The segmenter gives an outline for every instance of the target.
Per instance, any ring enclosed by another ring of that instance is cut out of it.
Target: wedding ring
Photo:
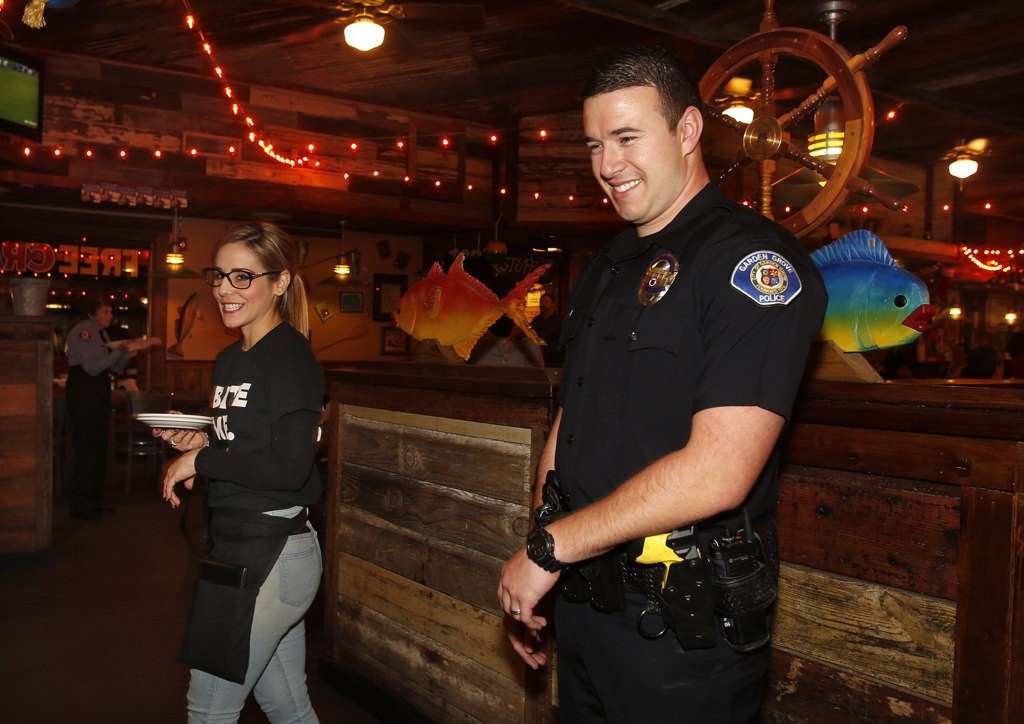
[[[510,609],[510,613],[513,617],[518,616],[520,615],[521,611],[521,610],[517,608],[518,609]]]

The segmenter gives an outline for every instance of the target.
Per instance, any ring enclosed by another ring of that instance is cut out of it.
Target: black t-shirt
[[[641,238],[631,226],[598,253],[573,288],[560,339],[567,356],[559,395],[563,410],[556,450],[556,468],[573,510],[601,498],[654,461],[687,445],[695,412],[719,406],[758,406],[788,418],[802,377],[807,353],[820,327],[827,301],[824,285],[810,257],[787,231],[756,213],[724,198],[716,184],[708,184],[663,231]],[[774,510],[777,450],[746,502],[752,517]]]
[[[265,511],[315,503],[320,497],[321,485],[315,463],[320,415],[323,403],[323,373],[306,338],[288,323],[280,323],[246,352],[240,342],[233,344],[218,355],[213,376],[212,414],[214,421],[211,445],[200,452],[196,461],[197,471],[209,478],[208,502],[211,507],[229,506]]]

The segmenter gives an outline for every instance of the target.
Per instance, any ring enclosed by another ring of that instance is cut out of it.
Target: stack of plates
[[[208,416],[168,413],[137,413],[132,417],[152,427],[168,429],[184,429],[197,430],[212,424],[213,418]]]

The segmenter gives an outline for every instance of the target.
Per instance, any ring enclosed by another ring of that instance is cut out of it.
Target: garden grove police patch
[[[752,253],[739,262],[732,272],[731,283],[733,287],[761,306],[786,305],[800,293],[802,285],[795,268],[786,258],[773,251],[764,250]]]

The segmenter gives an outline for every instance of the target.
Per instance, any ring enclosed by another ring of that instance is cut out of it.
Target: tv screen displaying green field
[[[0,48],[0,128],[16,134],[40,140],[41,120],[42,66],[40,62],[12,52],[5,48]]]

